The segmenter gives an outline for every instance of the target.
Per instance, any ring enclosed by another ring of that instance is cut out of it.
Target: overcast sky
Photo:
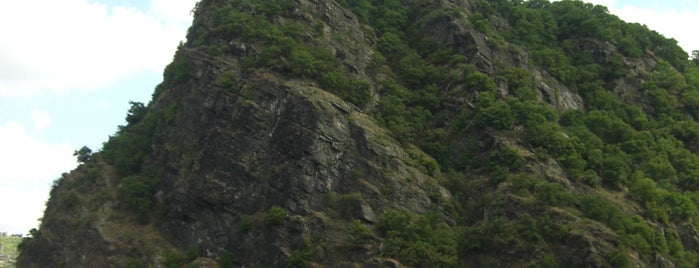
[[[76,166],[73,151],[85,145],[98,150],[123,121],[130,100],[147,103],[155,86],[161,81],[163,69],[171,60],[178,43],[184,40],[187,27],[191,22],[190,11],[197,0],[0,0],[0,129],[0,225],[0,232],[24,233],[37,226],[37,219],[41,217],[52,181]],[[610,11],[625,20],[644,24],[668,37],[675,38],[686,51],[699,49],[698,33],[692,28],[699,24],[699,1],[650,1],[624,0],[608,1],[596,0],[591,2],[608,6]]]

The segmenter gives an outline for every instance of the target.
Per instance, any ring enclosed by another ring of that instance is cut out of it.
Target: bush
[[[183,267],[183,266],[187,260],[185,255],[179,252],[175,251],[171,251],[167,253],[166,253],[164,262],[163,263],[164,267],[169,268],[178,268]]]
[[[628,253],[624,250],[623,249],[619,249],[610,253],[608,257],[610,263],[612,267],[617,267],[622,268],[631,267],[631,263],[628,257]]]
[[[146,268],[149,266],[141,259],[130,259],[127,263],[126,267],[129,268]]]
[[[225,72],[218,77],[216,83],[220,86],[230,91],[235,92],[237,88],[237,83],[235,75],[233,72]]]
[[[309,262],[311,258],[311,253],[310,249],[305,249],[301,250],[293,251],[289,257],[288,261],[289,267],[296,268],[304,268],[309,267]]]
[[[158,111],[149,111],[142,103],[136,102],[130,102],[131,107],[125,119],[130,123],[126,126],[119,126],[119,129],[115,135],[109,137],[109,139],[103,146],[102,154],[107,162],[115,166],[117,173],[122,176],[126,176],[136,174],[140,172],[144,161],[151,151],[152,136],[159,124],[163,122],[163,113]]]
[[[141,176],[128,176],[124,178],[123,177],[119,190],[120,197],[123,203],[129,208],[141,214],[147,214],[150,210],[152,206],[151,193],[153,189],[147,184]]]
[[[222,268],[233,268],[234,266],[234,258],[233,253],[232,253],[229,251],[224,251],[219,258],[219,263],[221,267]]]
[[[281,225],[285,222],[287,214],[286,210],[282,208],[277,206],[272,206],[269,210],[267,214],[267,222],[269,225],[276,226]]]
[[[406,264],[419,267],[450,267],[456,264],[457,245],[454,233],[447,225],[436,220],[439,218],[435,215],[416,216],[407,212],[389,211],[380,216],[377,228],[385,238],[384,247],[381,253],[387,256],[397,258]]]
[[[358,193],[353,193],[337,195],[336,193],[330,193],[329,198],[329,206],[339,213],[341,217],[346,219],[350,219],[354,217],[356,212],[361,211],[362,195]]]
[[[349,236],[349,241],[352,246],[357,247],[362,245],[368,241],[372,238],[372,234],[370,228],[363,224],[358,220],[354,220],[350,225],[348,230]]]
[[[481,109],[477,112],[475,120],[476,126],[480,128],[488,127],[492,127],[499,130],[505,130],[511,128],[515,120],[515,116],[509,106],[505,103],[498,102],[494,104],[487,107]]]
[[[188,57],[178,50],[175,56],[173,61],[165,68],[164,73],[164,79],[173,83],[180,83],[184,82],[190,78],[190,71],[189,71],[191,63]]]
[[[71,192],[65,193],[60,195],[60,202],[63,206],[68,207],[73,207],[81,203],[81,198],[73,191],[69,191]]]

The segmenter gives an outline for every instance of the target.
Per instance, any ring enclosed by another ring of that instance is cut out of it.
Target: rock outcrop
[[[161,86],[165,87],[149,105],[150,111],[170,111],[168,118],[153,131],[147,164],[158,167],[162,181],[154,197],[162,210],[156,226],[140,223],[140,216],[130,216],[119,201],[99,201],[99,197],[84,195],[82,204],[66,209],[56,197],[49,202],[41,233],[21,264],[31,267],[46,267],[58,264],[74,267],[121,267],[141,258],[146,263],[159,263],[175,250],[195,249],[198,256],[218,258],[226,252],[235,252],[235,262],[249,267],[282,267],[298,252],[311,249],[321,256],[312,260],[320,266],[348,266],[369,261],[381,262],[378,239],[365,248],[348,250],[347,225],[355,219],[367,224],[378,222],[378,216],[389,210],[423,213],[440,210],[440,202],[451,197],[419,163],[414,150],[410,153],[361,109],[322,89],[313,81],[292,79],[262,68],[245,74],[237,51],[225,57],[209,55],[205,46],[180,47],[176,60],[186,62],[188,78],[179,84],[166,80]],[[355,17],[332,1],[302,1],[298,15],[302,21],[324,20],[322,32],[347,37],[351,42],[333,39],[326,43],[354,75],[363,77],[371,50]],[[95,156],[100,187],[116,189],[122,179],[112,172],[109,164]],[[282,222],[269,223],[266,213],[273,208],[281,208],[284,214]],[[239,50],[260,49],[241,40],[230,40],[228,45]],[[80,180],[86,171],[84,166],[64,177],[65,183]],[[76,212],[92,215],[71,220],[67,215],[53,220],[49,215]],[[233,83],[221,83],[221,77],[232,75]],[[55,187],[54,197],[63,189]],[[200,9],[202,14],[212,9]],[[103,202],[94,207],[92,202]]]
[[[259,266],[279,266],[304,237],[322,237],[322,243],[334,245],[326,251],[340,251],[343,243],[334,240],[343,236],[343,231],[326,219],[334,202],[349,202],[340,214],[348,219],[358,219],[368,222],[376,222],[376,215],[390,209],[423,212],[438,208],[429,198],[431,192],[442,193],[434,180],[422,171],[396,141],[361,110],[308,82],[284,79],[263,70],[240,80],[234,90],[212,85],[200,91],[184,87],[163,94],[154,104],[178,102],[202,104],[180,110],[174,124],[161,129],[155,136],[163,135],[164,145],[189,140],[175,147],[156,147],[153,153],[167,168],[166,177],[172,177],[172,186],[163,190],[163,202],[170,204],[168,218],[162,224],[162,232],[177,246],[198,245],[200,249],[218,255],[226,249],[242,253],[241,261]],[[282,207],[289,215],[283,230],[272,230],[258,222],[245,232],[231,230],[247,217],[254,218],[261,211],[266,211],[273,206]],[[200,78],[202,82],[215,80],[217,73],[206,73]],[[352,195],[352,200],[338,201],[333,199]],[[207,56],[194,54],[191,59],[196,61]],[[327,259],[329,265],[341,259]]]

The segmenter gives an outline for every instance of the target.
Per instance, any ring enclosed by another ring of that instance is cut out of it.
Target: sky
[[[148,102],[155,87],[162,79],[162,71],[171,60],[180,41],[185,40],[186,31],[192,20],[190,12],[197,0],[0,0],[0,115],[0,232],[23,234],[38,226],[38,220],[42,215],[52,182],[77,166],[73,152],[84,145],[96,150],[123,124],[130,101]]]
[[[85,145],[96,151],[123,123],[130,101],[148,102],[155,87],[162,79],[162,70],[171,61],[178,43],[185,40],[186,30],[191,23],[191,10],[197,0],[0,0],[0,129],[0,232],[23,234],[38,226],[52,182],[77,166],[73,152]],[[607,6],[611,12],[626,21],[644,24],[666,36],[678,40],[680,46],[689,52],[699,48],[699,39],[692,26],[699,25],[699,0],[686,1],[592,0],[588,2]]]

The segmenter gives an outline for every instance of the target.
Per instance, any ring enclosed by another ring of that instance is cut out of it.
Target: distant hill
[[[17,247],[23,238],[16,237],[4,236],[0,236],[0,243],[2,246],[2,251],[0,251],[0,268],[11,268],[16,267],[14,263],[18,255],[18,251]]]

